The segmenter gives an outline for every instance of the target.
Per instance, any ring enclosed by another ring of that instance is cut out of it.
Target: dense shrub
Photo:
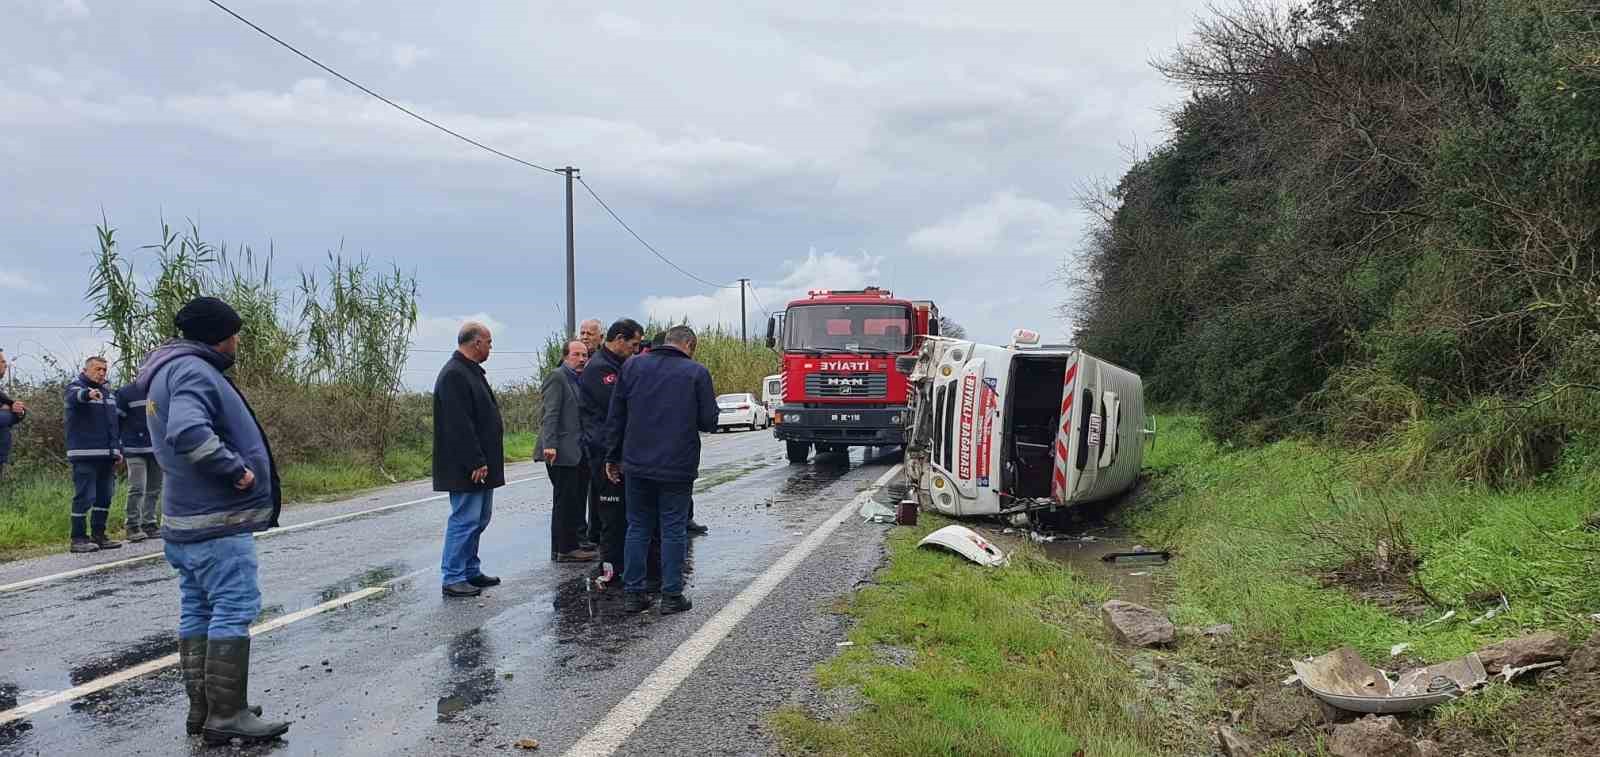
[[[1572,402],[1539,402],[1551,392],[1600,388],[1600,257],[1600,8],[1570,0],[1311,0],[1282,6],[1247,1],[1200,21],[1193,39],[1156,65],[1191,93],[1171,114],[1172,137],[1135,164],[1117,183],[1085,194],[1084,205],[1099,217],[1065,309],[1079,323],[1079,344],[1143,372],[1152,399],[1193,405],[1209,416],[1214,434],[1246,441],[1313,429],[1364,442],[1430,419],[1435,442],[1474,460],[1471,478],[1507,483],[1534,475],[1581,417]]]

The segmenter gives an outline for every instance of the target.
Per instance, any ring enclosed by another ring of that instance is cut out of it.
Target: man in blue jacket
[[[224,744],[237,737],[248,742],[274,739],[287,731],[289,723],[263,721],[247,702],[251,623],[261,611],[254,533],[277,526],[281,502],[278,475],[266,437],[244,397],[223,373],[234,363],[242,320],[230,306],[216,298],[200,297],[185,305],[173,319],[182,337],[154,349],[140,369],[136,385],[148,396],[147,417],[157,460],[167,476],[162,529],[167,560],[179,572],[181,597],[179,641],[180,664],[190,705],[185,727],[190,734],[203,733],[207,744]]]
[[[128,477],[129,489],[126,507],[126,532],[128,541],[137,543],[149,538],[160,538],[158,516],[163,484],[163,473],[155,458],[146,416],[147,399],[145,393],[136,382],[118,389],[115,395],[120,427],[120,438]]]
[[[615,385],[609,417],[609,437],[606,474],[614,482],[624,481],[628,522],[624,578],[625,612],[641,612],[650,606],[645,590],[644,558],[654,529],[659,525],[662,543],[662,615],[689,610],[693,605],[683,593],[683,564],[686,553],[688,511],[693,483],[698,474],[701,448],[699,433],[715,431],[719,412],[709,371],[692,359],[698,339],[688,326],[674,326],[665,333],[665,344],[626,362]]]
[[[4,480],[4,472],[7,465],[12,444],[12,427],[25,419],[27,412],[26,404],[12,399],[0,388],[0,480]],[[4,378],[8,371],[8,364],[4,352],[0,349],[0,379]]]
[[[122,459],[120,435],[115,399],[106,383],[108,363],[102,356],[88,358],[80,375],[66,386],[64,421],[67,458],[71,465],[74,490],[71,512],[71,553],[86,553],[121,548],[121,544],[106,537],[106,528],[115,486],[115,463]]]

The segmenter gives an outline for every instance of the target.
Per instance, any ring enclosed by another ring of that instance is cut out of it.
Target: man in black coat
[[[620,319],[610,326],[600,347],[594,352],[580,377],[580,411],[582,418],[582,435],[601,527],[600,549],[602,562],[598,583],[602,590],[619,582],[624,566],[624,542],[627,528],[623,485],[612,481],[605,475],[604,460],[612,393],[624,362],[636,353],[643,336],[643,327],[632,319]],[[648,557],[648,574],[659,583],[659,539]]]
[[[487,360],[492,349],[492,334],[482,323],[467,322],[458,333],[458,347],[438,374],[434,389],[433,489],[448,493],[451,505],[441,562],[442,590],[445,597],[476,597],[483,588],[500,584],[500,579],[483,573],[478,555],[479,541],[491,518],[493,490],[504,485],[503,424],[498,405],[481,364]]]

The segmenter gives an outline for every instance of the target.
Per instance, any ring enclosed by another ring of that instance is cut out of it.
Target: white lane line
[[[164,558],[162,550],[117,561],[102,563],[82,568],[1,585],[0,594],[6,593],[60,580],[68,579],[142,562]],[[331,517],[257,533],[256,539],[268,538],[278,535],[331,524],[362,517],[387,512],[447,498],[448,493]],[[544,480],[545,476],[535,476],[506,482],[508,486],[534,481]]]
[[[724,638],[841,525],[858,511],[864,497],[869,497],[901,471],[898,463],[877,480],[871,488],[860,493],[760,576],[702,626],[663,662],[627,697],[616,706],[576,744],[565,753],[566,757],[599,757],[611,754],[623,744],[704,660]]]
[[[42,698],[0,713],[0,725],[22,719],[55,706],[76,700],[138,677],[161,670],[176,664],[180,660],[178,654],[172,654],[100,678],[64,691]],[[322,613],[389,590],[385,587],[369,587],[252,627],[249,634],[253,637]]]

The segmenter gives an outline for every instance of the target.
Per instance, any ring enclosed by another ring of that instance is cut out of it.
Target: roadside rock
[[[1422,757],[1423,750],[1408,737],[1393,716],[1377,716],[1369,715],[1352,723],[1336,726],[1329,747],[1329,753],[1335,757]]]
[[[1223,753],[1227,757],[1254,757],[1259,752],[1253,742],[1239,734],[1228,726],[1218,726],[1217,731],[1217,737]]]
[[[1303,727],[1313,727],[1323,719],[1320,701],[1300,688],[1275,687],[1260,698],[1253,707],[1252,724],[1262,733],[1276,737],[1291,735]]]
[[[1573,677],[1580,680],[1600,680],[1600,632],[1596,632],[1571,655],[1568,665]]]
[[[1172,644],[1176,639],[1176,630],[1172,623],[1161,613],[1143,606],[1120,600],[1110,600],[1101,607],[1102,620],[1119,641],[1138,647],[1149,647]]]
[[[1545,631],[1519,638],[1502,641],[1479,650],[1478,655],[1488,673],[1496,674],[1508,667],[1521,667],[1539,663],[1565,660],[1571,652],[1570,644],[1565,638],[1554,632]]]

